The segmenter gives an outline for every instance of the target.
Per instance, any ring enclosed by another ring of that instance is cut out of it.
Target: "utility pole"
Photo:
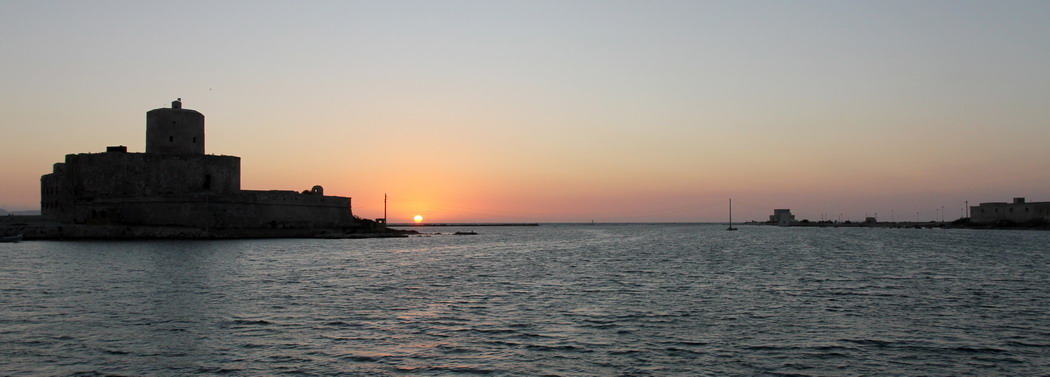
[[[387,218],[387,195],[388,194],[384,193],[384,222],[386,222]]]

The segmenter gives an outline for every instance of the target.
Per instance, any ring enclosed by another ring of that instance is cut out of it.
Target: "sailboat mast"
[[[730,197],[729,202],[729,225],[727,229],[725,230],[732,231],[737,229],[732,227],[732,200]]]

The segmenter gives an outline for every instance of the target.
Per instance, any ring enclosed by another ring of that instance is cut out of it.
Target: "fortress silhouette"
[[[325,196],[321,185],[301,192],[276,190],[241,190],[240,185],[240,157],[205,154],[205,117],[200,112],[183,108],[181,99],[172,102],[172,107],[150,110],[146,115],[146,152],[130,154],[125,146],[111,146],[103,153],[67,154],[64,162],[54,164],[53,173],[41,176],[41,215],[57,224],[39,232],[46,237],[103,238],[137,237],[148,238],[168,238],[308,237],[376,231],[377,223],[353,217],[350,197]]]

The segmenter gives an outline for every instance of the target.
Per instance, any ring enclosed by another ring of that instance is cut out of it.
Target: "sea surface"
[[[336,240],[291,240],[26,242],[0,245],[0,375],[119,376],[213,375],[372,376],[455,375],[537,376],[736,375],[827,376],[872,375],[990,375],[1033,376],[1050,374],[1050,232],[1038,231],[742,227],[727,233],[723,226],[698,224],[544,225],[535,227],[421,228],[434,235],[396,239]],[[455,230],[475,230],[476,236],[448,235]]]

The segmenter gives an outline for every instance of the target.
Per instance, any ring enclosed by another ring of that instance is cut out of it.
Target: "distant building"
[[[1018,197],[1013,199],[1013,203],[997,202],[981,203],[977,206],[971,206],[970,211],[970,221],[973,223],[980,223],[985,224],[1009,222],[1020,223],[1043,221],[1043,222],[1050,221],[1050,202],[1026,202],[1025,197]]]
[[[876,217],[868,216],[867,218],[866,216],[864,223],[867,224],[875,224],[877,223],[877,219]]]
[[[788,226],[795,222],[795,216],[791,214],[790,209],[775,209],[774,214],[769,217],[769,222],[774,223],[780,226]]]
[[[205,154],[204,115],[196,111],[182,108],[181,100],[172,102],[172,107],[150,110],[146,115],[146,153],[129,153],[124,146],[108,147],[104,153],[83,153],[66,155],[64,161],[54,164],[53,172],[41,177],[41,214],[64,224],[123,226],[184,227],[203,230],[205,236],[220,234],[233,237],[260,234],[245,232],[249,230],[280,230],[289,235],[311,235],[314,229],[348,229],[359,225],[351,211],[351,197],[325,196],[321,185],[301,192],[277,190],[260,191],[240,189],[240,157]]]

